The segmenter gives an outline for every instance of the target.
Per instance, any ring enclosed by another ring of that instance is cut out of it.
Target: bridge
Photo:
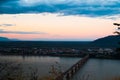
[[[89,57],[89,55],[86,56],[80,60],[75,64],[72,66],[66,71],[62,73],[58,76],[57,76],[55,80],[69,80],[73,77],[76,72],[80,70],[82,66],[86,63]]]

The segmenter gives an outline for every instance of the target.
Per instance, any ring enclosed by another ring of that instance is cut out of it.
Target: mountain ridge
[[[5,37],[0,37],[0,41],[10,41],[10,39]]]
[[[30,46],[34,46],[38,45],[36,46],[43,45],[43,46],[47,45],[51,46],[52,45],[60,46],[62,43],[64,47],[64,45],[69,45],[69,48],[71,46],[72,48],[73,45],[77,47],[83,46],[87,48],[92,47],[99,47],[103,48],[101,47],[109,48],[113,48],[120,47],[119,42],[120,44],[120,35],[111,35],[107,36],[104,37],[100,38],[99,38],[93,41],[87,42],[82,41],[84,42],[81,41],[25,41],[21,40],[23,41],[16,39],[11,39],[4,37],[0,37],[0,41],[1,41],[5,42],[5,43],[1,43],[1,44],[6,45],[4,44],[9,45],[7,44],[14,45],[16,41],[19,42],[15,44],[17,44],[21,43],[19,44],[23,44],[23,43],[27,45],[30,44],[32,45]],[[11,43],[7,43],[6,42],[9,42]]]
[[[106,37],[99,38],[95,40],[91,43],[93,46],[104,47],[119,47],[120,39],[120,35],[110,35],[108,36],[104,36]]]
[[[0,37],[0,41],[21,41],[18,39],[12,39],[5,37]]]

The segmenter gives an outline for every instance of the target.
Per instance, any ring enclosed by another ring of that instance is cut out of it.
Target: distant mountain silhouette
[[[0,41],[21,41],[17,39],[11,39],[4,37],[0,37]]]
[[[18,39],[9,39],[12,41],[21,41]]]
[[[120,36],[116,35],[111,35],[109,36],[97,39],[91,42],[92,41],[88,42],[90,41],[86,42],[82,41],[84,42],[80,41],[76,42],[77,41],[23,41],[16,39],[11,39],[4,37],[0,37],[0,41],[5,41],[1,43],[0,42],[0,46],[9,46],[7,45],[12,46],[19,46],[17,45],[24,47],[29,47],[27,46],[31,47],[29,46],[34,47],[77,47],[81,48],[79,47],[85,48],[94,47],[98,47],[113,48],[120,47],[119,42],[120,44]],[[5,42],[6,40],[7,42],[8,43]]]
[[[106,37],[100,38],[96,40],[91,43],[92,46],[103,47],[119,47],[120,39],[120,35],[111,35]]]
[[[5,37],[0,37],[0,41],[9,41],[11,40]]]

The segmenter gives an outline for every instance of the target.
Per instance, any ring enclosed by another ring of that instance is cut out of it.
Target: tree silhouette
[[[114,34],[116,34],[120,35],[120,32],[119,31],[115,31]],[[120,26],[120,24],[118,23],[113,23],[113,25],[118,26]],[[117,30],[120,30],[120,27],[118,27]]]
[[[116,34],[120,35],[120,32],[116,31],[113,33]]]
[[[120,26],[120,24],[118,23],[113,23],[113,25]]]
[[[120,28],[120,26],[119,28],[120,24],[118,23],[113,23],[113,25],[118,26],[117,31],[114,32],[114,34],[118,34],[116,35],[120,36],[120,30],[119,32]],[[120,59],[120,47],[116,49],[116,53],[115,57],[119,59]],[[120,44],[120,42],[117,43]]]

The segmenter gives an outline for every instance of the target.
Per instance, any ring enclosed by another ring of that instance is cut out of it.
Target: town
[[[0,55],[18,55],[27,56],[34,55],[35,57],[35,55],[39,56],[37,55],[42,56],[58,56],[62,57],[60,56],[69,57],[82,57],[86,55],[87,54],[89,54],[91,57],[96,58],[111,58],[109,59],[114,58],[116,58],[117,54],[118,55],[115,48],[87,48],[83,49],[75,48],[0,48]]]

